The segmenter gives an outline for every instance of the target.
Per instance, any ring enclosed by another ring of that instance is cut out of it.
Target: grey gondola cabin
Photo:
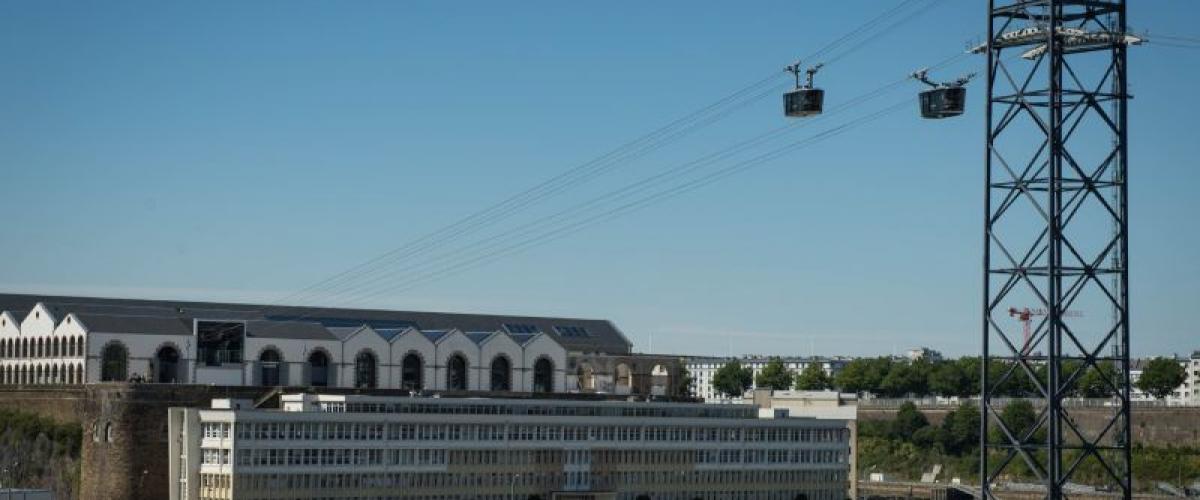
[[[806,81],[802,85],[800,79],[800,62],[786,67],[785,71],[793,74],[796,79],[796,88],[783,95],[785,116],[801,118],[817,115],[823,111],[824,91],[813,86],[813,78],[815,74],[823,65],[819,64],[806,70]]]
[[[966,89],[962,87],[945,87],[931,89],[923,91],[919,94],[921,113],[922,118],[937,119],[959,116],[964,113],[966,94]]]
[[[932,87],[919,93],[919,100],[921,116],[928,119],[938,119],[959,116],[965,112],[966,92],[965,86],[975,74],[971,74],[952,82],[941,83],[932,81],[927,77],[927,70],[919,70],[911,76]]]

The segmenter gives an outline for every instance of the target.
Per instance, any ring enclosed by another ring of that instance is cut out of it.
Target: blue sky
[[[0,288],[10,291],[270,302],[462,218],[727,95],[831,41],[897,1],[842,2],[460,2],[304,2],[108,3],[10,2],[0,3],[0,165],[4,174],[0,208],[6,219],[0,251]],[[911,83],[849,113],[861,115],[907,99],[911,108],[700,189],[556,240],[532,242],[528,250],[410,289],[403,275],[387,282],[396,291],[315,297],[314,302],[381,307],[609,318],[643,350],[680,353],[881,354],[925,344],[955,355],[978,351],[983,86],[971,85],[971,109],[959,120],[920,121]],[[1131,55],[1131,293],[1135,355],[1180,352],[1200,348],[1195,309],[1200,300],[1199,197],[1186,191],[1198,183],[1194,93],[1200,50],[1150,45]],[[983,2],[943,0],[934,9],[839,60],[817,76],[831,106],[953,55],[983,34]],[[713,125],[489,228],[494,234],[784,124],[775,92]],[[1140,30],[1190,37],[1200,4],[1186,0],[1131,2],[1130,23]],[[983,65],[967,58],[938,74],[948,79]],[[824,128],[815,124],[793,140]]]

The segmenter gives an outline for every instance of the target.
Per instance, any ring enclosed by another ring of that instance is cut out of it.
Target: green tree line
[[[740,396],[751,387],[774,389],[824,390],[831,389],[853,393],[869,393],[885,397],[928,396],[963,397],[981,394],[981,358],[971,357],[933,361],[925,359],[913,361],[882,357],[856,359],[849,362],[832,378],[826,373],[819,363],[810,363],[799,373],[788,369],[778,357],[771,359],[756,376],[751,369],[735,359],[721,367],[714,375],[712,382],[716,391],[731,397]],[[1028,366],[994,359],[988,366],[988,378],[994,395],[1002,397],[1039,397],[1049,378],[1046,364]],[[1099,398],[1110,397],[1121,384],[1119,373],[1111,362],[1106,361],[1090,364],[1075,360],[1066,360],[1060,366],[1063,379],[1070,381],[1074,397]],[[1156,397],[1165,397],[1183,382],[1186,372],[1178,363],[1165,357],[1149,361],[1138,383],[1139,388]]]

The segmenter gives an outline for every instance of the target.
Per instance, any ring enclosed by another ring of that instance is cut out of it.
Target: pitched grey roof
[[[192,319],[265,320],[321,324],[328,328],[358,327],[365,324],[379,331],[391,330],[396,333],[406,327],[428,330],[456,329],[473,332],[510,331],[505,325],[529,327],[553,338],[568,350],[617,354],[630,353],[631,345],[619,329],[607,320],[455,313],[326,308],[157,300],[11,294],[0,294],[0,310],[28,311],[38,302],[45,303],[52,313],[61,318],[69,313],[120,316],[166,317],[186,320],[189,330]],[[292,338],[336,338],[333,333],[310,331],[310,327],[296,327],[301,331],[290,332],[286,329],[276,332],[276,328],[262,327],[266,332],[259,336],[276,335]],[[577,327],[585,329],[589,335],[578,337],[561,336],[556,327]]]
[[[322,325],[314,322],[254,320],[246,322],[246,333],[248,337],[293,339],[302,340],[331,340],[336,341],[341,340]]]
[[[522,346],[529,342],[538,336],[538,334],[510,334],[508,335],[518,344]]]
[[[146,316],[85,314],[76,314],[76,316],[90,331],[108,333],[175,335],[188,336],[192,335],[192,321],[179,318]]]
[[[493,335],[496,332],[466,332],[465,335],[473,342],[478,345]]]
[[[421,333],[428,339],[432,342],[436,342],[449,332],[446,330],[422,330]]]
[[[390,342],[391,340],[399,335],[407,329],[405,328],[382,328],[375,330],[381,337]]]
[[[340,340],[344,341],[365,327],[359,327],[328,327],[327,330]]]

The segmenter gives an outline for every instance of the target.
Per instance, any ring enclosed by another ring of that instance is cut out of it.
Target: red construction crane
[[[1023,324],[1023,333],[1024,343],[1020,353],[1024,354],[1028,354],[1032,337],[1031,324],[1033,316],[1044,316],[1048,314],[1046,310],[1041,308],[1033,309],[1028,308],[1018,309],[1011,306],[1008,310],[1010,317],[1015,317]],[[1084,315],[1080,312],[1067,310],[1060,315],[1063,317],[1081,317]]]

